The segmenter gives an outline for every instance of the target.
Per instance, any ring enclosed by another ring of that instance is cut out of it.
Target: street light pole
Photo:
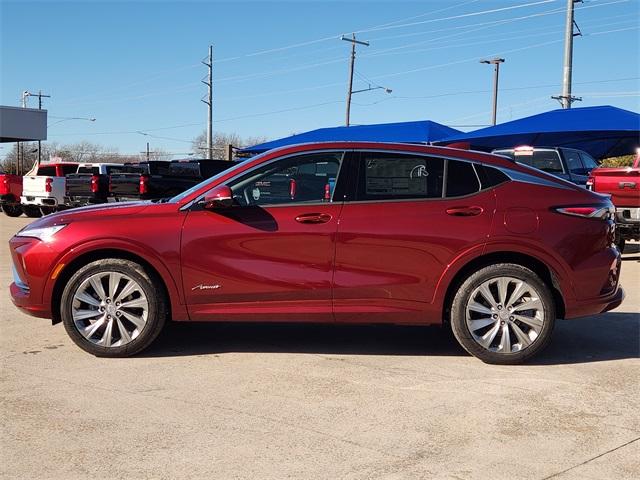
[[[480,63],[487,64],[494,64],[494,76],[493,95],[492,118],[492,125],[496,125],[497,119],[497,104],[498,94],[499,72],[499,68],[501,63],[502,63],[506,60],[502,58],[496,58],[489,60],[481,60]]]
[[[348,87],[346,105],[346,118],[345,125],[348,127],[350,124],[350,109],[352,93],[353,83],[354,68],[356,52],[356,44],[364,45],[365,46],[369,46],[369,42],[356,40],[355,33],[353,33],[351,38],[346,37],[343,35],[340,40],[351,42],[351,52],[349,74]]]

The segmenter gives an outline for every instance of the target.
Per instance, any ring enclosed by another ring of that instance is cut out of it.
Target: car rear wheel
[[[138,353],[150,345],[163,328],[167,314],[167,299],[159,286],[160,280],[157,276],[132,261],[117,259],[104,259],[90,263],[76,272],[70,279],[62,295],[61,308],[61,316],[67,333],[78,346],[88,352],[101,357],[126,357]]]
[[[488,266],[472,274],[458,289],[451,306],[451,327],[456,338],[464,349],[484,362],[495,364],[520,364],[535,355],[547,346],[550,341],[555,321],[555,306],[553,297],[548,286],[532,271],[520,265],[506,263]]]
[[[30,218],[38,218],[42,216],[42,212],[41,212],[39,207],[33,206],[23,206],[24,213]]]
[[[21,204],[6,204],[2,205],[2,209],[5,215],[9,216],[10,217],[18,217],[23,213]]]

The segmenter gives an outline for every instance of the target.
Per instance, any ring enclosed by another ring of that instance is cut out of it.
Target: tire
[[[65,329],[70,338],[82,349],[98,357],[127,357],[140,352],[149,346],[155,339],[163,328],[168,313],[167,300],[162,288],[158,288],[161,281],[154,273],[131,261],[119,259],[105,259],[92,262],[75,272],[69,280],[62,294],[60,312]]]
[[[3,204],[2,207],[4,214],[10,217],[17,217],[21,216],[23,212],[21,204]]]
[[[40,209],[42,216],[45,216],[56,212],[57,211],[57,207],[53,207],[47,206],[45,207],[41,207]]]
[[[550,342],[555,322],[556,310],[553,296],[548,286],[532,271],[522,266],[514,264],[503,263],[488,266],[474,273],[462,283],[455,295],[451,305],[451,327],[456,339],[465,350],[485,363],[510,365],[522,363],[542,351]],[[532,309],[522,309],[524,304],[531,305]]]
[[[37,207],[29,205],[23,205],[23,210],[27,217],[32,218],[38,218],[42,216],[42,212],[41,212],[39,207]]]
[[[620,252],[620,253],[624,253],[625,246],[626,244],[626,240],[624,237],[618,236],[618,238],[616,238],[616,242],[615,242],[617,247]]]

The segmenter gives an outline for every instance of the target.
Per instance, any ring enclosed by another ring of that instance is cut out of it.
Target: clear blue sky
[[[49,140],[64,143],[86,140],[117,148],[122,153],[140,152],[149,140],[153,147],[176,153],[191,151],[189,141],[205,128],[206,106],[199,101],[206,89],[200,82],[207,70],[200,63],[210,43],[214,45],[214,130],[272,139],[316,128],[343,124],[349,47],[338,35],[354,32],[372,45],[358,48],[356,89],[366,88],[367,81],[393,89],[392,95],[379,90],[353,95],[352,123],[361,124],[429,119],[453,126],[486,125],[490,118],[492,69],[477,60],[497,54],[506,58],[500,77],[499,122],[559,107],[549,96],[561,92],[565,0],[539,0],[307,1],[201,2],[129,1],[37,2],[0,0],[0,104],[17,106],[22,90],[43,91],[53,97],[44,101],[49,114]],[[576,6],[576,19],[584,36],[575,39],[574,94],[585,98],[578,106],[609,104],[639,111],[640,71],[639,32],[640,4],[638,0],[586,0]],[[95,117],[97,121],[61,120],[67,117]]]

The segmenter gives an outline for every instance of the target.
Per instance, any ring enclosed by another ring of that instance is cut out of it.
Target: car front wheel
[[[488,266],[472,274],[457,290],[451,308],[451,327],[456,338],[464,349],[484,362],[495,364],[520,364],[535,355],[547,346],[550,341],[555,321],[555,309],[554,300],[549,288],[534,272],[520,265],[504,263]]]
[[[162,288],[159,288],[160,279],[137,263],[120,259],[105,259],[92,262],[78,270],[69,280],[62,296],[61,307],[61,316],[67,333],[78,346],[88,352],[100,357],[125,357],[133,355],[148,347],[163,328],[167,314],[167,302]]]

